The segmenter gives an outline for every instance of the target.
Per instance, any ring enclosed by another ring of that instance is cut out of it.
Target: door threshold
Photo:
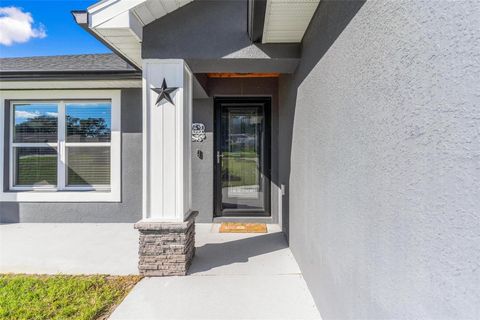
[[[275,223],[272,217],[258,217],[250,216],[252,217],[241,216],[237,216],[237,217],[233,216],[229,216],[227,217],[214,217],[213,219],[213,223],[231,222],[246,223],[260,223],[273,224]]]

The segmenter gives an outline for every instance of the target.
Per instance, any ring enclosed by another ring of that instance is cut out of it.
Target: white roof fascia
[[[101,29],[123,29],[130,32],[140,43],[142,40],[142,33],[143,25],[138,19],[131,11],[128,10],[124,12],[94,28],[94,29],[99,31],[101,33]]]
[[[112,48],[122,55],[140,69],[142,68],[141,47],[143,28],[145,24],[161,17],[191,2],[192,0],[103,0],[91,6],[87,9],[88,15],[88,28]],[[142,13],[151,19],[142,18]],[[145,11],[137,12],[136,9],[141,9]]]
[[[136,16],[131,9],[147,1],[145,0],[107,0],[94,5],[88,8],[88,26],[95,34],[128,59],[138,68],[142,68],[142,62],[140,57],[143,28],[143,24]],[[120,48],[116,42],[119,38],[132,44],[127,52],[124,48]]]
[[[95,28],[104,23],[128,11],[138,5],[147,1],[145,0],[108,0],[110,1],[101,2],[88,8],[89,20],[89,28]]]

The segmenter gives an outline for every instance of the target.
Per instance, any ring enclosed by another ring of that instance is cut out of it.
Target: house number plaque
[[[192,123],[192,141],[195,142],[200,142],[204,141],[206,137],[205,132],[205,128],[204,124],[200,123]]]

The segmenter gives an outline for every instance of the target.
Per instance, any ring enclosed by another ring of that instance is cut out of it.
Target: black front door
[[[270,98],[216,98],[215,103],[216,124],[215,133],[215,216],[270,216]]]

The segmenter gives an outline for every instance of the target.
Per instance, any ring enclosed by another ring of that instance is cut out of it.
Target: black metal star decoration
[[[156,106],[159,106],[159,103],[165,100],[169,102],[174,105],[175,105],[170,95],[172,93],[178,89],[178,87],[167,87],[166,81],[164,77],[163,82],[161,88],[154,88],[150,89],[152,90],[158,94],[158,97],[156,102]]]

